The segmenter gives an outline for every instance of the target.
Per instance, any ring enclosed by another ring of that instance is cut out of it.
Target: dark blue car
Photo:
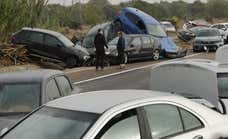
[[[121,30],[127,34],[149,34],[159,38],[161,46],[162,51],[165,56],[172,58],[185,56],[186,54],[186,50],[179,52],[181,51],[178,51],[177,47],[173,41],[168,37],[163,28],[161,24],[155,19],[151,16],[137,9],[129,7],[128,7],[124,9],[123,9],[115,19],[114,21],[116,29],[119,30]]]

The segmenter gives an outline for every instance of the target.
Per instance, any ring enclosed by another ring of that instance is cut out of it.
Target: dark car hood
[[[23,117],[26,115],[24,114],[19,114],[21,115],[7,116],[0,116],[0,131],[4,128],[10,128],[15,124]]]
[[[197,37],[196,36],[195,41],[205,41],[209,42],[220,41],[222,40],[220,36],[209,36],[207,37]]]
[[[176,44],[170,39],[172,38],[167,37],[163,37],[161,38],[160,39],[161,49],[165,50],[167,52],[177,52],[178,50]]]

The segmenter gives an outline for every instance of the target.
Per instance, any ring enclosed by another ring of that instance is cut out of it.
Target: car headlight
[[[91,57],[89,56],[83,56],[83,60],[85,60],[85,61],[89,59]]]
[[[105,54],[108,55],[110,54],[110,51],[105,51]]]

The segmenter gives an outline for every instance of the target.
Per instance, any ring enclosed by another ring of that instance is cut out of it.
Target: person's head
[[[121,31],[119,31],[118,34],[119,37],[122,37],[123,36],[123,32]]]
[[[101,33],[102,35],[102,30],[100,29],[98,29],[98,33]]]

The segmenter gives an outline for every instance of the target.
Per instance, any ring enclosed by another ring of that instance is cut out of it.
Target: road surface
[[[76,80],[73,77],[73,82],[75,83],[76,89],[79,93],[84,92],[102,90],[107,90],[126,89],[142,89],[146,90],[150,89],[150,83],[149,85],[150,77],[150,69],[158,63],[161,63],[159,62],[154,62],[148,63],[148,62],[144,65],[143,66],[143,61],[139,67],[134,67],[130,69],[124,70],[126,71],[116,72],[114,70],[114,75],[113,73],[106,75],[95,76],[94,78],[89,78],[85,80],[80,81]],[[193,57],[181,58],[181,59],[198,58],[210,59],[214,59],[214,53],[208,53],[210,54],[202,53],[201,54],[195,55],[195,53]],[[67,76],[74,77],[74,73],[72,73]],[[93,74],[100,74],[100,72],[96,73],[93,68]],[[80,74],[80,71],[79,73],[76,74]],[[181,60],[180,59],[176,59],[179,60]]]

